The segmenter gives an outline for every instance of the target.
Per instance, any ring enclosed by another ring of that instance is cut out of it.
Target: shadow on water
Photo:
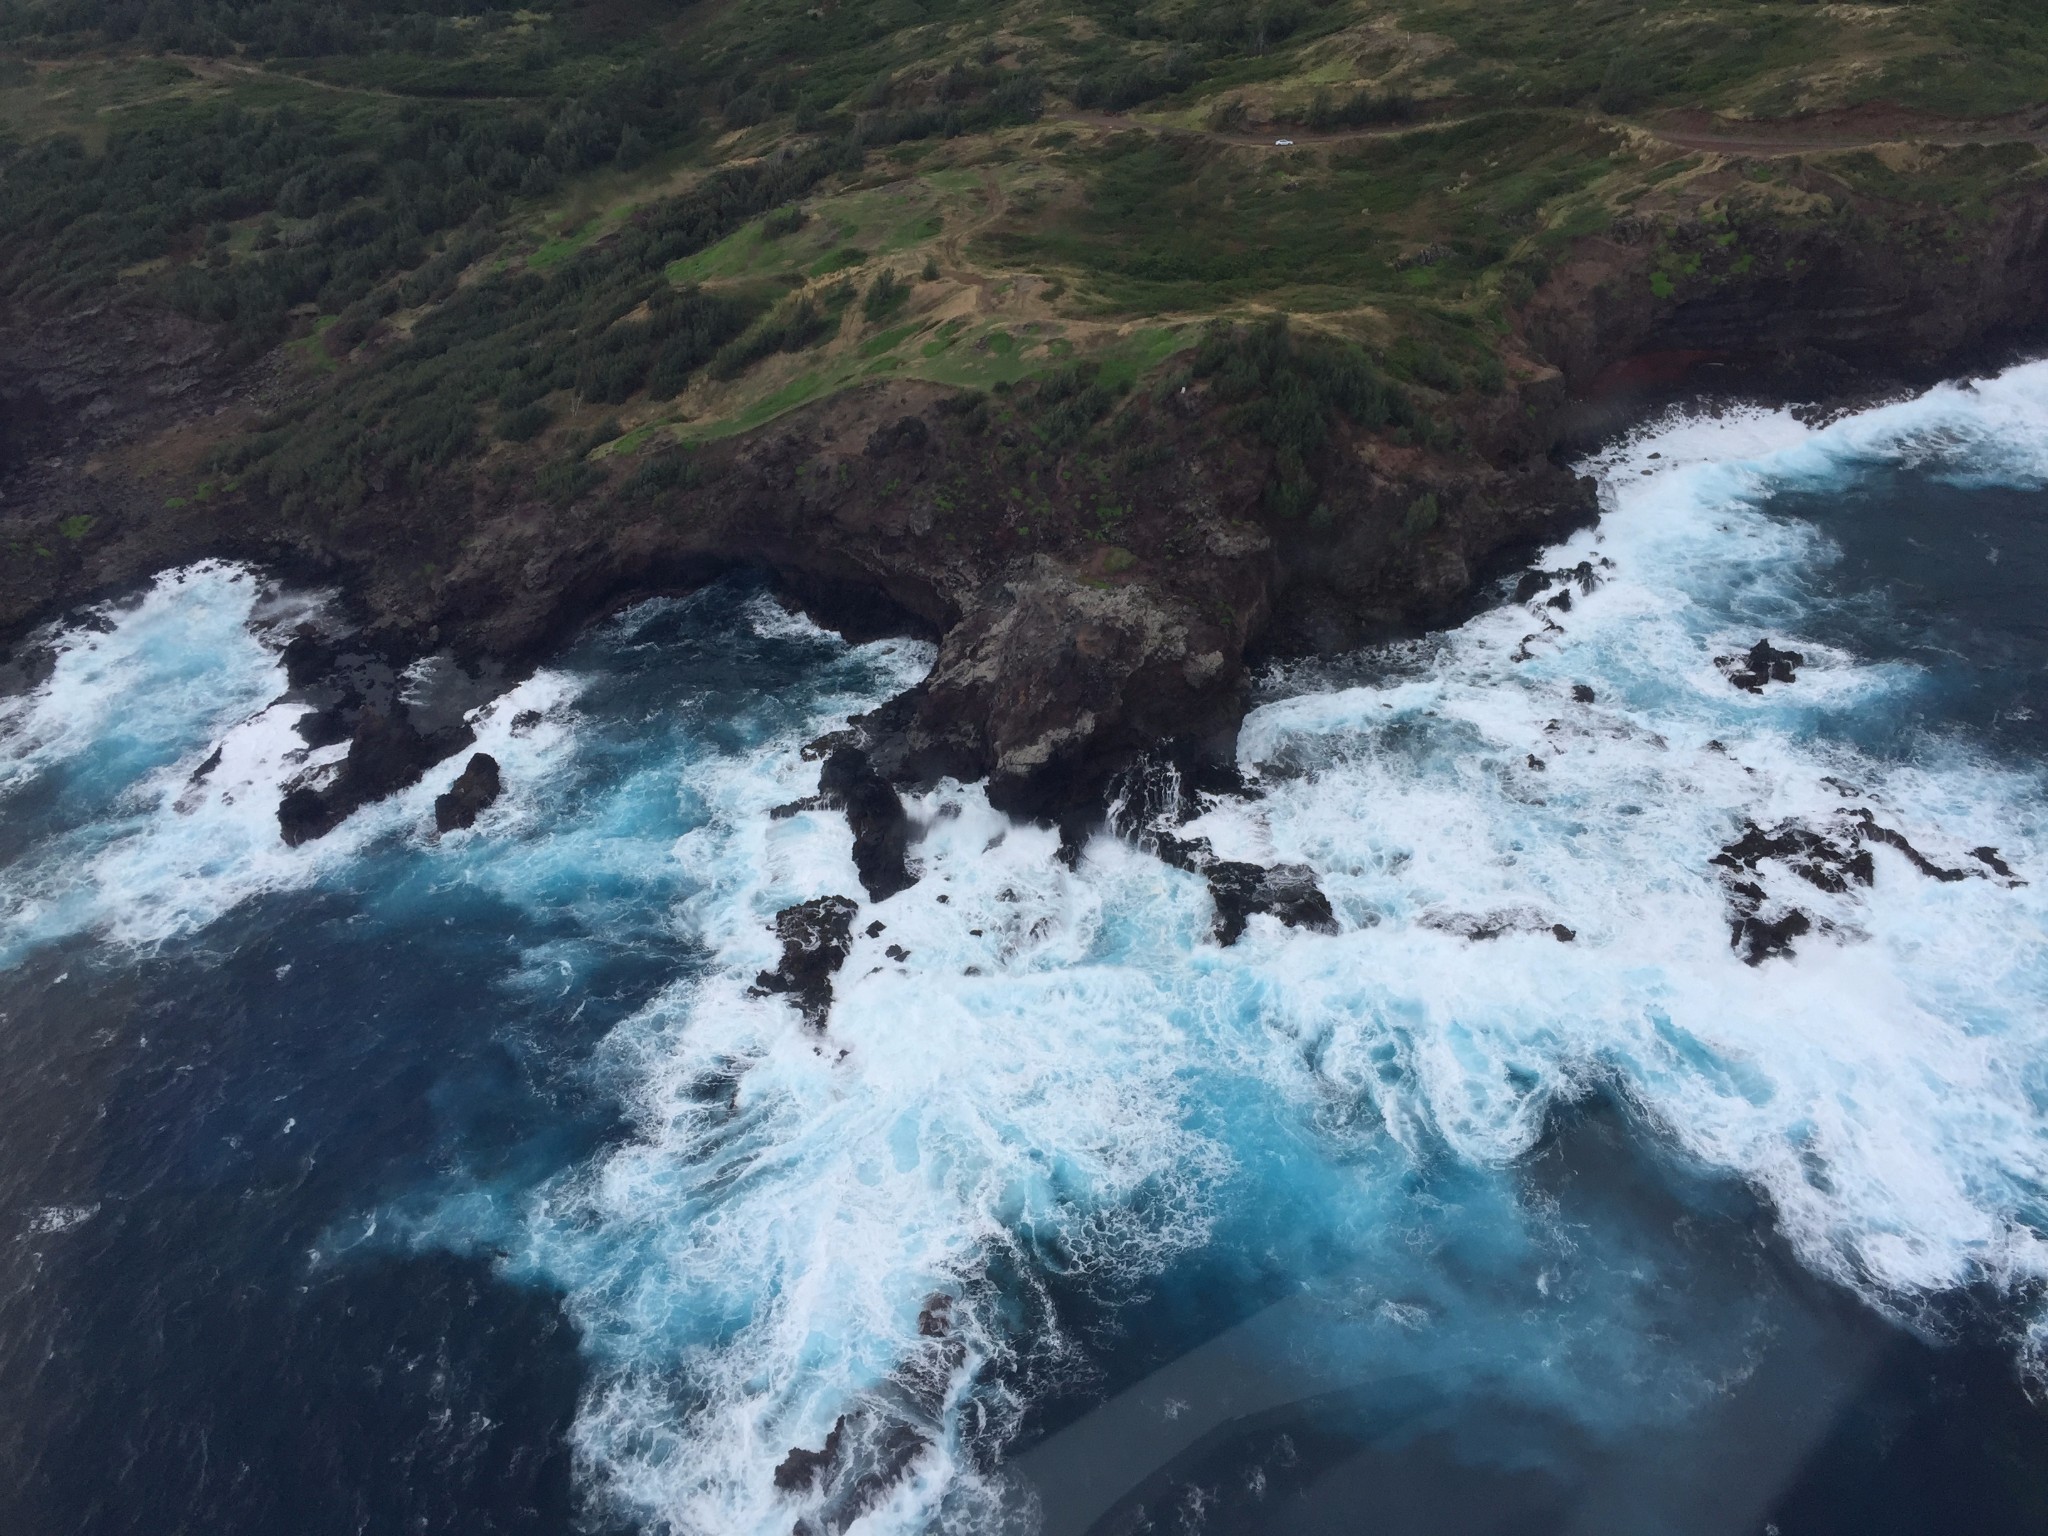
[[[1989,1308],[1965,1297],[1928,1337],[1907,1330],[1804,1269],[1776,1235],[1769,1213],[1743,1186],[1689,1169],[1611,1099],[1599,1096],[1556,1113],[1542,1147],[1520,1172],[1521,1198],[1551,1206],[1565,1231],[1632,1234],[1637,1247],[1599,1260],[1653,1274],[1671,1290],[1645,1343],[1661,1355],[1720,1362],[1726,1340],[1687,1339],[1684,1324],[1742,1328],[1737,1364],[1684,1412],[1627,1424],[1593,1424],[1502,1376],[1497,1384],[1459,1372],[1392,1372],[1336,1384],[1312,1341],[1329,1319],[1300,1296],[1273,1302],[1134,1381],[1126,1372],[1097,1405],[1061,1423],[1013,1463],[1043,1512],[1045,1536],[1135,1536],[1141,1532],[1203,1532],[1210,1536],[1299,1536],[1368,1530],[1388,1536],[1554,1536],[1622,1532],[1717,1536],[1747,1533],[2030,1532],[2048,1528],[2048,1415],[2026,1397]],[[1128,1329],[1140,1341],[1152,1324],[1141,1307]],[[1214,1423],[1193,1437],[1180,1425]]]

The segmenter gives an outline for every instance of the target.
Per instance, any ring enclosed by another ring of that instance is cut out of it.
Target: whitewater
[[[255,911],[279,933],[334,903],[427,968],[451,923],[492,929],[480,1015],[560,1101],[600,1101],[601,1130],[559,1142],[538,1114],[512,1154],[466,1152],[459,1125],[406,1173],[330,1193],[277,1273],[302,1286],[361,1267],[451,1254],[560,1307],[582,1373],[566,1437],[587,1517],[681,1534],[1139,1529],[1170,1506],[1182,1529],[1225,1529],[1306,1451],[1301,1425],[1522,1476],[1698,1436],[1768,1392],[1820,1412],[1849,1388],[1772,1386],[1799,1334],[1772,1253],[1886,1328],[1941,1342],[1966,1298],[1991,1309],[2015,1380],[2048,1371],[2048,819],[2034,714],[2040,658],[1969,670],[1955,633],[1860,576],[1846,523],[1873,484],[1962,499],[2048,490],[2048,363],[1815,425],[1767,408],[1672,415],[1590,459],[1605,511],[1455,631],[1268,670],[1238,743],[1246,794],[1199,797],[1158,773],[1067,868],[1054,831],[1010,822],[956,782],[908,797],[917,884],[860,910],[823,1031],[753,983],[779,956],[774,914],[820,895],[860,896],[843,816],[787,807],[817,789],[805,743],[917,682],[932,652],[910,640],[851,647],[744,587],[632,608],[473,716],[508,790],[473,830],[434,837],[431,809],[462,757],[305,848],[276,839],[276,786],[308,767],[278,656],[283,634],[331,605],[225,563],[186,568],[52,636],[48,680],[0,704],[0,961],[51,986],[39,956],[110,973],[221,964]],[[1208,887],[1150,851],[1165,829],[1236,859],[1310,867],[1339,919],[1331,936],[1256,916],[1237,945],[1216,943]],[[1854,836],[1868,823],[1869,878],[1815,883],[1788,856],[1715,863],[1749,826]],[[56,1243],[107,1219],[88,1191],[27,1205],[21,1242]],[[1805,916],[1785,955],[1746,955],[1730,926],[1756,908]],[[1795,681],[1733,687],[1736,659],[1763,638],[1802,657]],[[1599,1495],[1678,1516],[1712,1471]],[[1282,1424],[1226,1474],[1161,1474]],[[290,1027],[323,1028],[356,1003],[325,994]],[[1988,542],[1965,552],[1995,578],[2022,555]]]

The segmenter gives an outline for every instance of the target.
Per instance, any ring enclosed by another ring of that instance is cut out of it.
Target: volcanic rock
[[[1740,952],[1746,964],[1759,966],[1765,959],[1792,954],[1792,940],[1813,930],[1812,920],[1803,912],[1794,907],[1773,920],[1752,913],[1734,917],[1731,926],[1731,947]]]
[[[325,790],[304,784],[293,786],[281,800],[278,813],[282,839],[291,847],[326,834],[358,807],[416,783],[429,766],[474,738],[467,728],[426,738],[400,713],[368,707],[360,709],[340,775]]]
[[[773,1474],[774,1485],[779,1490],[790,1492],[802,1491],[815,1486],[821,1474],[827,1472],[838,1461],[846,1427],[846,1416],[841,1414],[827,1436],[822,1448],[814,1451],[803,1447],[792,1448]]]
[[[1253,913],[1268,913],[1290,927],[1304,927],[1320,933],[1335,934],[1339,929],[1329,900],[1316,884],[1312,870],[1303,865],[1285,864],[1268,867],[1237,861],[1215,861],[1204,870],[1215,906],[1215,936],[1226,947],[1242,936]]]
[[[787,1494],[824,1493],[823,1508],[794,1525],[794,1536],[826,1536],[846,1530],[898,1483],[930,1441],[920,1429],[900,1419],[863,1410],[839,1416],[820,1450],[793,1447],[773,1473],[774,1487]]]
[[[852,745],[834,748],[820,769],[820,800],[842,806],[853,834],[853,858],[861,883],[871,899],[880,901],[916,883],[906,863],[909,830],[907,816],[898,792],[877,770],[866,752]]]
[[[774,919],[775,931],[783,943],[783,952],[776,969],[758,973],[751,995],[788,995],[809,1028],[822,1031],[832,1003],[832,976],[841,968],[852,945],[852,921],[859,908],[854,901],[832,894],[780,910]]]
[[[1868,886],[1873,882],[1874,868],[1868,849],[1850,847],[1858,829],[1848,828],[1847,840],[1831,837],[1789,821],[1768,832],[1748,822],[1741,837],[1725,846],[1709,863],[1731,871],[1756,872],[1761,861],[1775,858],[1815,887],[1834,894],[1846,891],[1850,882]]]
[[[1796,681],[1796,669],[1805,664],[1802,653],[1774,648],[1766,638],[1762,638],[1741,657],[1724,656],[1715,658],[1715,662],[1726,674],[1732,686],[1753,693],[1761,693],[1768,682],[1791,683]]]
[[[478,752],[472,755],[464,770],[447,791],[436,798],[434,810],[437,830],[442,833],[472,827],[480,814],[499,798],[502,787],[500,769],[496,759],[487,753]]]

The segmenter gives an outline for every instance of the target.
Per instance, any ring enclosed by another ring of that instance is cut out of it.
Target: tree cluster
[[[1274,452],[1274,461],[1265,492],[1268,509],[1281,516],[1295,516],[1316,506],[1320,493],[1312,465],[1329,440],[1333,416],[1370,429],[1407,421],[1411,409],[1404,393],[1386,380],[1361,346],[1335,337],[1294,330],[1281,314],[1247,327],[1220,321],[1211,324],[1191,359],[1192,375],[1209,380],[1213,396],[1229,405],[1234,426],[1253,434]]]

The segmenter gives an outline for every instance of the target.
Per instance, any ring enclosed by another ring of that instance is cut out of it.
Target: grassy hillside
[[[1934,0],[1858,6],[1786,0],[1053,0],[702,0],[598,0],[505,11],[464,0],[0,0],[0,293],[22,312],[61,312],[118,291],[224,328],[232,360],[285,359],[288,381],[269,416],[225,425],[190,494],[247,484],[297,511],[342,513],[380,492],[458,474],[567,501],[611,478],[654,484],[687,472],[666,449],[740,432],[866,379],[890,375],[996,392],[1039,378],[1052,402],[1085,395],[1097,431],[1132,384],[1188,363],[1210,322],[1284,314],[1365,356],[1404,402],[1390,430],[1429,439],[1441,396],[1494,393],[1530,360],[1515,345],[1514,313],[1579,235],[1725,214],[1732,200],[1792,216],[1861,190],[1949,207],[1961,229],[1986,197],[2044,167],[2031,110],[2048,101],[2048,11],[2033,0]]]

